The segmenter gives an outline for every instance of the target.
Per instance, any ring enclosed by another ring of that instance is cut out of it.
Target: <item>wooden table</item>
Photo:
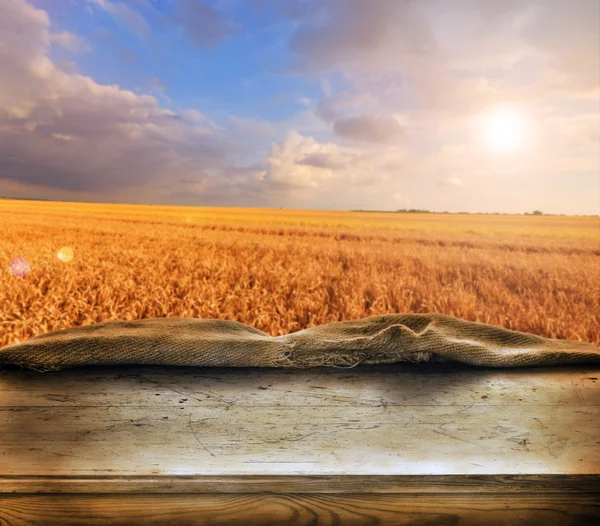
[[[561,525],[600,524],[600,367],[583,367],[512,369],[496,370],[434,363],[365,366],[349,369],[318,368],[309,370],[233,369],[140,366],[79,368],[44,374],[12,368],[0,371],[0,524],[192,524],[196,525],[315,524],[499,525],[510,524]]]

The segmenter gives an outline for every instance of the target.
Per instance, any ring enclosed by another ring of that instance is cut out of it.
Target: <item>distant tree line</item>
[[[476,215],[519,215],[515,213],[491,212],[466,212],[468,211],[452,212],[444,211],[440,212],[418,209],[401,209],[393,211],[385,210],[367,210],[359,209],[357,210],[350,210],[350,212],[375,213],[404,213],[427,214],[437,214]],[[598,214],[566,214],[545,214],[552,216],[567,216],[567,215],[575,217],[598,217]],[[545,215],[541,210],[535,210],[532,212],[524,212],[524,215]]]

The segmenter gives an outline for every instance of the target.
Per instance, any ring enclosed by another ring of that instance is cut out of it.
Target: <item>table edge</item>
[[[600,474],[523,474],[407,475],[351,475],[217,475],[109,476],[105,475],[67,476],[36,476],[0,475],[0,494],[31,493],[279,493],[381,493],[406,494],[479,493],[516,493],[520,492],[553,493],[600,493]]]

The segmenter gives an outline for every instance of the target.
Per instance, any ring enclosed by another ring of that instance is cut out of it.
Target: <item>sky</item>
[[[0,196],[82,201],[179,205],[391,210],[413,208],[437,211],[600,214],[600,0],[111,0],[0,0]]]

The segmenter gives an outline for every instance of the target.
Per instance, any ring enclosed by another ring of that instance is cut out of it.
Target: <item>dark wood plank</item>
[[[437,495],[442,494],[508,494],[533,493],[556,494],[600,493],[600,475],[558,475],[554,474],[536,475],[388,475],[376,476],[347,474],[349,475],[232,475],[210,476],[139,476],[129,477],[91,476],[69,477],[47,476],[26,477],[18,476],[0,476],[0,493],[112,493],[136,494],[143,493],[273,493],[359,493],[368,494],[373,493]]]

